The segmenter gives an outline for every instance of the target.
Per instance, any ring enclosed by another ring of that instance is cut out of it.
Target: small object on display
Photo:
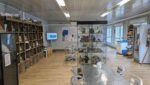
[[[92,41],[95,42],[96,40],[95,36],[90,36],[92,37]]]
[[[25,41],[28,41],[27,36],[25,34],[24,37]]]
[[[22,42],[22,39],[20,35],[19,38],[19,42]]]
[[[15,14],[5,13],[0,13],[0,16],[11,18],[18,19],[20,19],[20,15],[19,14]]]
[[[22,50],[22,48],[20,46],[19,49],[20,53]]]
[[[97,39],[97,42],[101,42],[101,40],[99,39]]]
[[[84,57],[85,63],[88,63],[89,59],[89,58],[86,54]]]
[[[82,36],[80,42],[89,42],[90,41],[89,36]]]
[[[83,44],[82,47],[87,47],[87,45],[85,44]]]
[[[98,64],[96,63],[103,61],[99,58],[101,57],[95,56],[94,55],[91,59],[91,64]]]
[[[80,63],[84,64],[88,64],[89,60],[89,57],[86,55],[82,57],[80,55]]]
[[[94,29],[92,28],[90,28],[89,31],[90,34],[94,34]]]
[[[82,33],[86,33],[86,29],[84,28],[82,28],[81,31]]]
[[[3,32],[4,31],[1,21],[0,24],[0,32]]]

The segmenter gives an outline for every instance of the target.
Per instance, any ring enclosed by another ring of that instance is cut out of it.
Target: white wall
[[[66,24],[49,24],[47,27],[49,28],[45,29],[45,34],[44,34],[45,36],[47,32],[53,32],[58,33],[58,39],[54,41],[53,40],[51,44],[51,41],[47,41],[46,39],[46,35],[45,37],[45,41],[44,39],[45,43],[44,43],[46,47],[52,47],[54,49],[65,49],[65,47],[70,46],[73,44],[71,43],[77,44],[77,42],[75,41],[70,41],[70,38],[68,42],[68,40],[64,41],[62,41],[62,31],[64,28],[68,28],[69,29],[69,33],[73,33],[75,36],[76,39],[77,37],[77,26],[76,25]]]

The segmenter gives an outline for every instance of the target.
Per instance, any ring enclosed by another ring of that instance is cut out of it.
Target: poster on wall
[[[77,40],[76,36],[77,34],[76,27],[65,27],[63,28],[62,29],[62,41],[64,41],[75,42]]]
[[[69,29],[67,28],[62,28],[62,41],[66,41],[68,39]]]

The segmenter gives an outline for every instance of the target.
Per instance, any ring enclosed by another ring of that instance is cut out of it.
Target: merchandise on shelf
[[[43,37],[43,29],[41,23],[40,24],[37,20],[36,23],[28,21],[21,20],[18,16],[18,19],[17,16],[5,16],[10,14],[7,14],[3,16],[0,16],[0,26],[1,26],[0,30],[1,28],[5,31],[1,31],[4,32],[11,33],[15,34],[15,40],[14,38],[16,45],[16,52],[18,64],[22,66],[23,67],[22,65],[29,66],[30,66],[29,64],[34,62],[31,60],[35,60],[37,61],[41,58],[42,54],[44,57],[43,51],[44,53]],[[20,64],[22,61],[24,64]],[[31,57],[35,56],[34,59]]]
[[[104,47],[102,46],[105,46],[101,44],[103,44],[103,41],[101,40],[105,40],[103,38],[103,33],[102,35],[103,31],[102,33],[103,28],[101,28],[98,24],[97,26],[91,25],[79,25],[78,30],[78,37],[79,35],[78,40],[78,51],[80,55],[80,63],[84,64],[82,63],[91,64],[95,64],[90,62],[92,62],[91,59],[93,56],[93,54],[100,54],[96,56],[101,57],[101,55],[104,55]]]

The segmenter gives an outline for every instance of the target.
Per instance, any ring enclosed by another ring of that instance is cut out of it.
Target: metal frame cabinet
[[[0,85],[18,85],[19,81],[18,83],[18,72],[17,61],[16,52],[15,37],[13,33],[0,33]]]

